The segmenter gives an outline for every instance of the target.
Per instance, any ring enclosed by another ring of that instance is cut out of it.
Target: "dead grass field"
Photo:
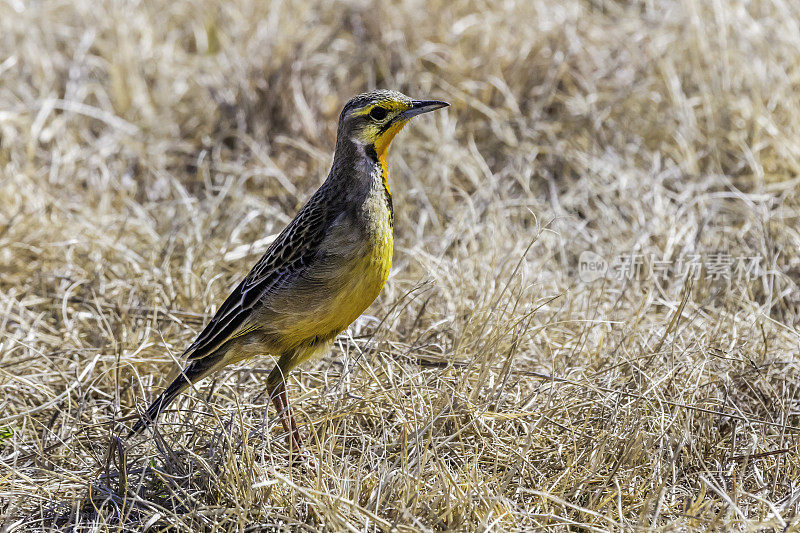
[[[0,0],[0,530],[302,531],[557,530],[796,530],[800,525],[800,358],[800,4],[786,0],[580,0],[384,2]],[[231,289],[324,178],[330,164],[338,111],[351,95],[373,87],[397,88],[413,96],[449,100],[452,108],[419,119],[396,139],[389,157],[396,215],[394,267],[383,295],[325,357],[292,376],[288,386],[317,468],[289,468],[284,436],[263,393],[269,357],[231,368],[182,396],[160,422],[157,438],[123,439],[134,415],[165,386],[179,355]],[[607,261],[606,276],[587,282],[578,258],[588,249]]]

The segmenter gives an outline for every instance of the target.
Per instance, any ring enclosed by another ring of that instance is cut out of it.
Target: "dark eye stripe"
[[[388,112],[385,108],[377,106],[372,109],[369,114],[372,119],[379,120],[386,118]]]

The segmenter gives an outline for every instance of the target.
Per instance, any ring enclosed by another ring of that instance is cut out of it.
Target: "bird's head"
[[[415,116],[441,108],[449,106],[447,102],[431,100],[415,100],[397,91],[385,90],[377,90],[358,95],[350,100],[345,106],[339,119],[338,134],[339,141],[348,140],[363,147],[369,153],[371,152],[385,165],[385,155],[389,145],[397,133]]]

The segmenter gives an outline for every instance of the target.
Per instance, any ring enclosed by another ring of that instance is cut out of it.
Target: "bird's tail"
[[[168,407],[173,400],[191,384],[195,383],[217,368],[217,362],[215,357],[208,356],[203,358],[192,361],[152,403],[147,409],[143,417],[138,420],[128,435],[129,438],[139,433],[155,421],[158,415]]]

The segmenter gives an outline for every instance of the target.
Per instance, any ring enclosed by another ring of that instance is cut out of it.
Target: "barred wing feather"
[[[256,304],[296,275],[296,273],[309,264],[315,255],[324,236],[326,215],[319,192],[304,206],[292,222],[285,228],[250,272],[239,284],[223,303],[213,318],[184,353],[191,360],[200,359],[211,353],[225,342],[252,325],[247,323]]]

